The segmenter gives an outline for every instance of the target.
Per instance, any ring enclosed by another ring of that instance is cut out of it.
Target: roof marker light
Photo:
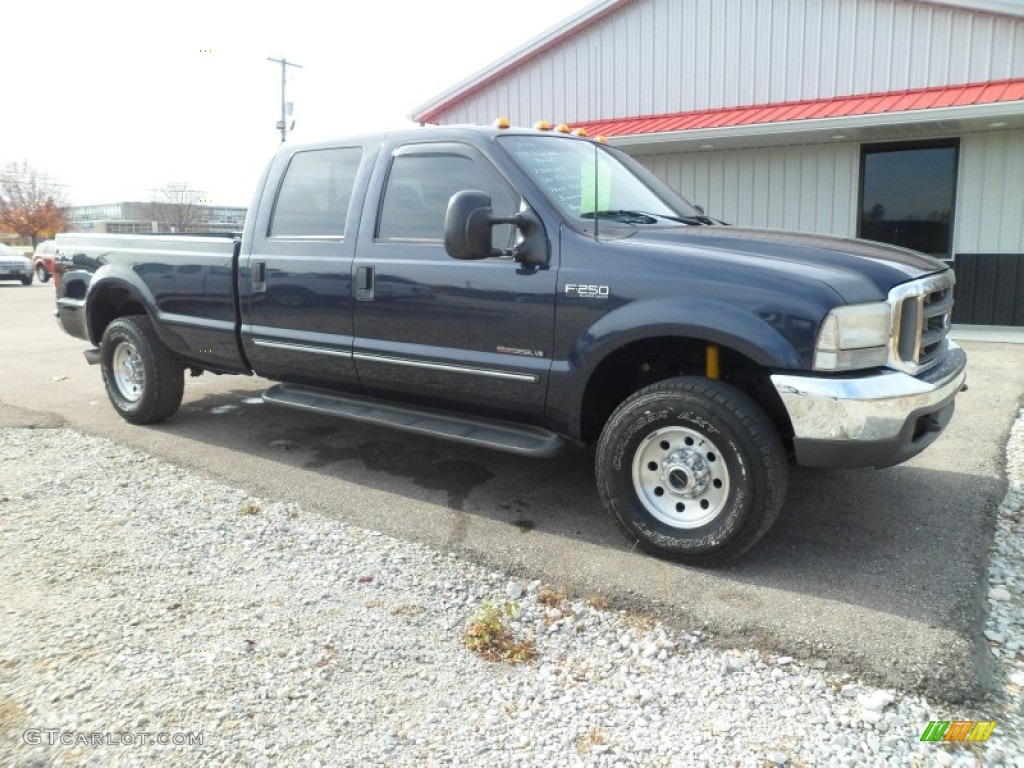
[[[585,129],[580,127],[571,131],[572,135],[580,137],[586,137],[587,133]]]
[[[508,118],[504,117],[499,117],[494,121],[493,125],[496,129],[503,130],[507,129],[511,126]]]
[[[571,129],[566,123],[560,123],[554,130],[557,132],[565,134],[569,133]]]
[[[536,122],[533,126],[535,130],[546,131],[551,131],[551,124],[545,120],[541,120]]]

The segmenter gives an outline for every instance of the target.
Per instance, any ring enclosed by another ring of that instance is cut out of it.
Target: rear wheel
[[[48,282],[50,278],[50,274],[46,270],[42,263],[36,265],[35,271],[36,277],[40,283],[44,283]]]
[[[618,407],[605,426],[598,445],[596,468],[598,486],[603,502],[629,538],[655,554],[696,564],[713,564],[739,557],[767,532],[779,514],[785,494],[788,465],[783,446],[768,416],[749,396],[727,384],[699,377],[679,377],[660,382],[635,393]]]
[[[149,318],[144,316],[127,316],[113,321],[107,327],[101,342],[101,368],[105,386],[112,405],[122,418],[134,424],[154,423],[167,419],[177,411],[183,396],[184,368],[160,342]]]

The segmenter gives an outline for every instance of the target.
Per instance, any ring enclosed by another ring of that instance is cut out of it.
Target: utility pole
[[[268,56],[268,60],[277,63],[281,64],[281,117],[276,127],[281,131],[281,142],[285,143],[289,128],[286,119],[286,71],[287,67],[303,68],[301,65],[288,61],[284,58],[276,59]]]

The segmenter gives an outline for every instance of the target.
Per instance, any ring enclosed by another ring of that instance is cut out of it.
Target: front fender
[[[674,338],[698,340],[734,350],[770,371],[807,370],[820,318],[785,314],[777,311],[754,311],[709,299],[692,299],[682,302],[676,299],[659,299],[626,304],[600,317],[575,343],[567,360],[554,362],[552,369],[548,398],[548,415],[553,427],[575,439],[579,439],[582,403],[588,382],[596,370],[609,356],[632,343],[655,338]]]
[[[776,311],[752,312],[740,307],[709,299],[690,299],[684,302],[673,299],[632,302],[616,309],[597,320],[577,342],[572,351],[570,362],[574,367],[589,373],[610,353],[634,341],[658,337],[675,337],[698,339],[733,349],[764,367],[774,369],[803,369],[809,365],[815,335],[820,318],[806,318],[781,315]]]

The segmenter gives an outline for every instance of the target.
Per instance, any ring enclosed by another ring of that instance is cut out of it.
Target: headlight
[[[828,314],[819,331],[814,356],[814,369],[825,371],[851,370],[881,366],[888,362],[888,347],[891,334],[891,312],[887,302],[837,307]]]

